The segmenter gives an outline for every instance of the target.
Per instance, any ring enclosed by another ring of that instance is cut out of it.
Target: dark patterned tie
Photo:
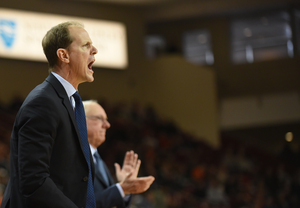
[[[94,155],[94,157],[96,161],[96,167],[97,169],[101,174],[107,186],[108,184],[109,186],[109,182],[107,174],[105,170],[104,163],[98,152],[95,152]]]
[[[77,123],[81,138],[83,148],[86,159],[89,167],[88,186],[87,191],[87,195],[86,208],[95,208],[96,206],[95,201],[94,190],[93,186],[91,170],[90,157],[90,153],[88,139],[87,134],[86,119],[84,109],[80,95],[77,92],[73,94],[73,96],[75,100],[75,114]]]

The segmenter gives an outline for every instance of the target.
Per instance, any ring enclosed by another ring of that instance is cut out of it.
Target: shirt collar
[[[94,155],[95,152],[97,152],[97,149],[90,145],[91,154]]]
[[[63,86],[69,98],[76,92],[76,89],[66,80],[56,73],[55,72],[51,72],[59,81]]]

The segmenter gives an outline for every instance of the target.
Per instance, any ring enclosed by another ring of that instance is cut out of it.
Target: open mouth
[[[93,61],[91,61],[88,65],[88,67],[91,71],[92,67],[92,66],[95,61],[94,59]]]

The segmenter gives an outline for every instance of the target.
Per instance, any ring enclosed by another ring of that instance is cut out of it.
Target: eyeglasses
[[[98,120],[104,123],[104,122],[108,120],[106,119],[105,119],[101,116],[86,116],[86,118],[97,120]]]

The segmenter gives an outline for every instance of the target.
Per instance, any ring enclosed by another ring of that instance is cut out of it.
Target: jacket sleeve
[[[112,208],[110,207],[124,208],[129,207],[129,203],[125,203],[116,185],[113,185],[109,187],[100,192],[96,193],[95,197],[96,199],[96,207],[99,208]]]

